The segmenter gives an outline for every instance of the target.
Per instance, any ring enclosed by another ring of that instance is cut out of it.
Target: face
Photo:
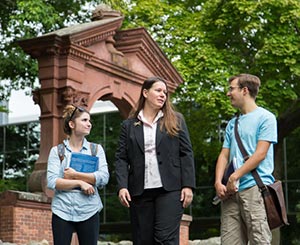
[[[71,130],[72,128],[72,133],[79,136],[84,136],[89,135],[90,131],[92,127],[91,120],[90,122],[90,117],[89,113],[85,112],[82,112],[79,117],[75,118],[74,120],[69,122],[70,124]]]
[[[226,94],[230,99],[232,106],[236,108],[240,108],[243,101],[243,88],[240,88],[239,84],[238,83],[238,79],[234,79],[236,80],[231,81],[227,94]]]
[[[158,81],[154,83],[150,89],[144,89],[143,94],[146,100],[145,101],[145,106],[148,106],[154,109],[154,110],[158,110],[162,108],[164,105],[167,98],[167,88],[164,82]]]

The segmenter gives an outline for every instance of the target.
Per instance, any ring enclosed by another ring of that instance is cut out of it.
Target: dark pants
[[[76,222],[66,221],[54,214],[52,216],[52,228],[54,245],[70,245],[73,233],[76,232],[79,240],[79,244],[84,245],[97,245],[99,234],[100,223],[99,220],[99,214],[98,212],[90,218],[84,221]]]
[[[145,190],[141,196],[132,197],[132,200],[130,204],[130,213],[133,232],[133,245],[179,245],[179,235],[180,223],[183,212],[182,202],[180,200],[181,191],[166,192],[161,188],[158,189],[153,189]]]

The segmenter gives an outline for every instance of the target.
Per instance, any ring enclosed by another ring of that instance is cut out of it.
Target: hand
[[[66,168],[64,171],[64,179],[75,179],[76,172],[77,171],[72,168]]]
[[[94,186],[93,186],[90,184],[83,181],[81,181],[80,187],[83,192],[87,195],[93,195],[95,194],[95,190]]]
[[[131,201],[131,197],[128,190],[125,188],[123,188],[119,190],[119,195],[118,193],[119,200],[122,205],[126,207],[130,207],[129,201],[130,203]]]
[[[222,200],[223,200],[227,199],[228,195],[227,197],[227,189],[225,185],[223,185],[220,181],[219,183],[215,183],[215,188],[217,196]]]
[[[183,208],[185,208],[189,206],[193,199],[193,192],[191,188],[187,187],[186,187],[181,190],[181,197],[180,201],[184,202],[183,203]]]
[[[226,187],[227,189],[227,193],[228,195],[232,195],[238,191],[237,182],[237,180],[233,174],[229,177]]]

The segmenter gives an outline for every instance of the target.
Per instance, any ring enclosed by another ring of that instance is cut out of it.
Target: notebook
[[[98,157],[80,153],[72,153],[71,157],[70,166],[70,167],[79,172],[87,173],[91,173],[97,171],[98,169],[98,163],[99,159]]]
[[[227,166],[224,173],[222,180],[222,184],[225,185],[226,185],[231,174],[237,169],[237,164],[235,156],[232,160]],[[221,201],[221,199],[217,196],[215,196],[212,203],[215,205],[219,204]],[[239,185],[239,179],[236,184],[237,189]]]

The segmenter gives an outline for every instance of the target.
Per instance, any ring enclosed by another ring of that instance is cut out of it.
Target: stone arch
[[[65,137],[61,126],[63,107],[68,104],[75,104],[91,108],[95,101],[100,99],[112,101],[118,108],[123,117],[126,117],[138,98],[141,85],[148,76],[160,76],[167,80],[170,92],[174,91],[179,84],[183,82],[182,78],[149,34],[144,28],[140,28],[125,30],[120,29],[124,18],[119,12],[101,7],[93,13],[92,21],[62,29],[34,38],[19,41],[19,45],[33,58],[37,59],[39,68],[39,80],[41,85],[40,89],[34,91],[34,101],[40,106],[41,112],[40,120],[41,128],[40,154],[28,183],[30,192],[46,192],[45,183],[45,175],[49,151],[53,145],[57,145]]]
[[[108,100],[112,102],[118,109],[122,117],[125,118],[127,117],[130,111],[135,104],[136,100],[137,100],[135,96],[133,96],[125,91],[120,92],[115,88],[114,87],[110,88],[104,87],[106,88],[100,88],[99,91],[95,91],[94,95],[92,97],[91,95],[90,103],[91,107],[97,100],[101,100],[106,101]]]

